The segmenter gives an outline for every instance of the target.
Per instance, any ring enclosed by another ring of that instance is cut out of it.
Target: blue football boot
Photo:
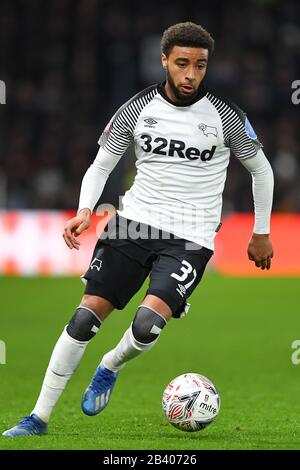
[[[20,419],[21,420],[17,425],[10,429],[4,432],[2,435],[8,437],[17,437],[37,435],[42,435],[47,434],[47,423],[43,422],[37,415],[33,414]]]
[[[82,404],[81,404],[83,412],[88,415],[91,416],[95,415],[102,411],[107,405],[118,375],[118,372],[111,371],[100,364],[96,370],[91,382],[85,392],[82,399]]]

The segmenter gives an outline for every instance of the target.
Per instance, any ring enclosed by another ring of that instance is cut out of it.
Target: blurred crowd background
[[[193,0],[177,1],[81,0],[0,0],[0,79],[5,81],[7,89],[6,104],[0,106],[1,119],[0,134],[0,208],[12,209],[35,208],[76,209],[83,174],[94,159],[98,148],[97,141],[109,119],[118,107],[143,88],[164,79],[160,61],[160,39],[165,28],[177,22],[190,20],[203,25],[215,39],[215,52],[210,61],[206,84],[237,103],[247,114],[273,167],[276,180],[274,206],[275,211],[300,211],[300,106],[292,103],[292,82],[300,78],[300,5],[298,0],[277,1],[273,0],[223,1],[197,2]],[[224,211],[252,211],[251,177],[236,159],[231,158],[224,197]],[[118,197],[130,186],[135,173],[133,152],[131,148],[111,176],[101,200],[118,205]]]

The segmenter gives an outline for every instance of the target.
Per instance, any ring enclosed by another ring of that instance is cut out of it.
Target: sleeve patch
[[[250,123],[250,122],[247,117],[245,123],[245,129],[248,136],[250,138],[253,140],[257,140],[257,136],[251,124]]]

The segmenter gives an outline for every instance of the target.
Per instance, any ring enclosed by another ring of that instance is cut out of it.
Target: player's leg
[[[185,251],[185,240],[165,242],[165,249],[163,244],[159,255],[153,263],[150,279],[150,285],[143,303],[138,309],[131,325],[127,330],[120,341],[114,349],[105,354],[94,376],[94,380],[100,381],[104,371],[107,376],[114,376],[114,382],[121,368],[130,360],[151,349],[158,341],[161,331],[172,316],[179,317],[186,311],[186,300],[200,281],[204,272],[206,265],[212,254],[211,250],[199,247],[199,249],[192,252]],[[89,390],[85,393],[83,404],[84,413],[93,415],[99,413],[107,404],[109,397],[105,396],[106,390],[105,385],[101,390],[102,394],[97,395],[99,406],[91,407],[88,398],[90,394]],[[87,403],[85,407],[85,398]]]
[[[70,321],[63,331],[53,351],[45,377],[40,395],[32,412],[41,418],[43,421],[48,422],[52,411],[67,383],[79,365],[86,348],[91,339],[97,334],[102,322],[114,309],[113,305],[107,300],[98,296],[84,295],[80,304]]]
[[[191,253],[183,251],[184,241],[175,241],[173,246],[166,243],[166,249],[161,251],[159,256],[153,263],[150,278],[150,284],[145,298],[140,306],[130,327],[125,333],[122,339],[114,349],[105,354],[101,362],[104,367],[117,373],[129,360],[149,350],[156,344],[163,328],[172,317],[181,317],[187,310],[186,300],[200,281],[208,261],[212,254],[211,250],[203,248]]]
[[[165,243],[165,248],[153,263],[150,279],[150,285],[143,303],[139,308],[131,325],[115,348],[104,355],[100,365],[116,373],[125,365],[127,361],[151,349],[156,343],[164,326],[171,317],[180,317],[186,309],[186,300],[200,281],[207,263],[211,255],[210,250],[203,249],[192,253],[185,252],[183,240]]]
[[[132,323],[117,346],[112,350],[105,354],[101,362],[106,367],[115,372],[117,372],[125,365],[127,361],[149,350],[154,346],[158,339],[162,330],[172,316],[172,312],[169,306],[161,299],[153,295],[147,295],[142,303],[139,307]]]
[[[13,437],[40,434],[45,434],[47,431],[47,424],[54,407],[59,399],[69,380],[77,368],[89,342],[96,334],[100,327],[103,320],[110,314],[114,307],[107,299],[98,296],[84,295],[80,305],[76,310],[68,325],[64,329],[53,350],[43,383],[37,402],[31,414],[23,419],[18,425],[4,433],[3,436]]]
[[[166,322],[166,318],[170,318],[170,312],[168,306],[161,307],[162,314],[153,310],[148,304],[139,308],[132,326],[128,329],[115,349],[106,355],[104,361],[101,361],[91,381],[84,394],[82,401],[82,409],[86,415],[95,415],[106,407],[117,378],[120,368],[130,359],[151,348],[154,344]],[[141,246],[135,240],[133,244],[129,238],[120,240],[116,239],[108,242],[110,247],[110,258],[105,261],[99,245],[99,252],[95,259],[99,260],[96,269],[92,266],[84,277],[89,280],[86,293],[104,295],[104,287],[106,298],[109,298],[117,309],[123,309],[134,295],[140,288],[150,272],[152,263],[151,258],[152,253],[147,247]],[[104,276],[106,261],[111,267]]]
[[[157,297],[152,295],[148,295],[138,309],[132,323],[125,333],[120,341],[115,348],[104,355],[96,371],[92,380],[83,397],[82,404],[82,408],[85,414],[89,415],[93,415],[97,414],[107,406],[112,390],[120,370],[130,360],[151,349],[157,342],[161,332],[172,315],[171,309],[164,301]]]
[[[152,295],[147,295],[138,309],[132,323],[123,336],[121,340],[114,349],[105,354],[101,362],[105,367],[117,373],[130,359],[138,356],[144,352],[148,351],[154,346],[158,339],[162,330],[172,316],[172,312],[168,304],[156,296]]]

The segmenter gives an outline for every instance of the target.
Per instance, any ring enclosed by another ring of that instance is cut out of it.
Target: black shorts
[[[170,307],[174,316],[183,310],[187,299],[200,281],[206,266],[213,253],[213,251],[147,225],[132,221],[116,215],[109,221],[95,247],[89,268],[82,278],[87,280],[85,294],[100,296],[108,300],[118,309],[123,309],[134,295],[142,286],[146,278],[150,275],[150,279],[147,294],[152,294],[164,300]]]

